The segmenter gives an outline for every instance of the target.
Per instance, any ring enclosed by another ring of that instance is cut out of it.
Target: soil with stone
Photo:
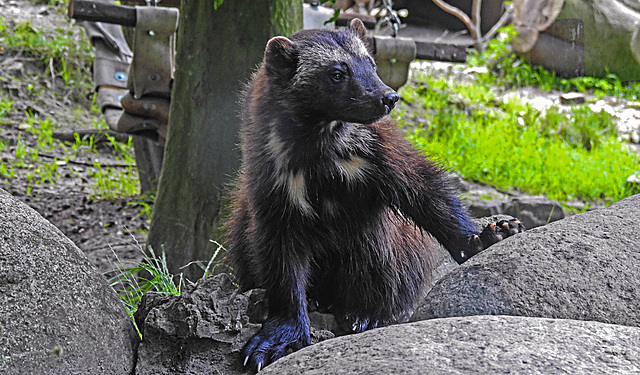
[[[0,187],[26,203],[55,225],[83,251],[94,265],[104,272],[111,270],[120,262],[128,264],[140,261],[149,226],[149,218],[141,212],[152,203],[140,195],[108,199],[95,198],[93,172],[93,162],[99,162],[103,166],[125,169],[130,167],[117,159],[113,150],[103,136],[103,142],[97,142],[96,152],[80,152],[72,159],[65,161],[65,150],[57,147],[38,155],[38,160],[25,168],[16,169],[16,178],[0,178]],[[0,140],[9,143],[0,154],[3,162],[13,159],[18,140],[30,147],[34,147],[37,141],[36,136],[28,130],[28,116],[44,119],[48,117],[54,121],[57,131],[65,132],[92,129],[99,114],[91,110],[91,87],[79,94],[65,91],[64,82],[59,78],[53,80],[42,65],[20,52],[11,51],[0,46],[0,94],[14,102],[12,110],[0,124]],[[40,5],[38,0],[0,0],[0,16],[9,27],[16,22],[31,20],[32,27],[39,30],[74,29],[74,37],[85,38],[83,29],[67,18],[65,6]],[[504,193],[483,185],[460,181],[469,200],[489,196],[493,199],[510,199],[522,195],[517,191]],[[50,162],[55,161],[64,172],[54,180],[31,185],[27,179],[39,162]],[[623,124],[638,124],[638,112],[635,107],[608,103],[605,98],[606,109],[620,118]],[[560,94],[521,89],[516,94],[543,107],[547,104],[557,102]],[[423,62],[413,67],[435,75],[442,74],[450,69],[450,64]],[[637,142],[638,127],[624,128],[630,135],[630,140]]]
[[[57,227],[83,251],[94,265],[104,272],[113,269],[117,262],[116,257],[123,263],[140,260],[149,224],[147,215],[140,215],[145,204],[149,204],[140,196],[132,196],[113,199],[95,199],[93,172],[95,162],[115,168],[124,169],[130,167],[118,159],[105,136],[100,141],[97,136],[95,152],[78,152],[73,159],[65,161],[65,150],[61,147],[54,147],[49,151],[39,153],[37,160],[22,168],[15,168],[16,176],[12,178],[0,177],[0,187],[26,203]],[[37,142],[36,135],[28,131],[29,116],[39,119],[51,118],[55,124],[55,132],[68,133],[74,130],[96,129],[93,125],[98,114],[91,110],[91,87],[77,96],[65,91],[64,82],[59,78],[52,80],[39,63],[29,56],[0,47],[0,69],[3,73],[0,79],[0,94],[14,102],[11,111],[0,124],[0,139],[9,145],[0,153],[3,163],[13,159],[18,142],[33,149]],[[78,37],[85,37],[82,28],[67,18],[64,7],[54,7],[24,0],[0,1],[0,14],[5,25],[30,20],[33,28],[44,31],[59,28],[73,28]],[[56,162],[61,174],[52,181],[29,183],[29,176],[40,164]],[[89,78],[92,72],[86,71]]]

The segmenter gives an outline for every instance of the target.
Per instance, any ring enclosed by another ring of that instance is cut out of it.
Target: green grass
[[[552,89],[566,92],[573,91],[584,92],[589,91],[599,98],[607,95],[611,95],[631,100],[637,100],[640,96],[640,82],[623,82],[614,74],[607,74],[604,78],[590,77],[560,78],[553,73],[541,67],[534,67],[518,59],[508,46],[508,42],[512,39],[515,34],[513,26],[502,28],[499,37],[491,41],[483,53],[475,51],[470,53],[468,61],[470,66],[486,66],[490,68],[488,72],[479,74],[479,81],[486,85],[509,87],[538,86],[542,91],[548,91]]]
[[[45,31],[33,26],[32,21],[11,21],[0,18],[0,41],[3,47],[3,52],[30,61],[35,61],[39,70],[44,71],[44,77],[38,76],[34,78],[30,73],[25,76],[0,78],[4,79],[17,80],[35,99],[47,91],[65,100],[69,98],[73,101],[82,102],[87,92],[91,91],[91,67],[93,59],[92,49],[81,27],[63,28]],[[13,160],[0,161],[0,176],[9,179],[19,177],[19,170],[26,170],[26,178],[29,185],[28,194],[37,185],[58,183],[62,175],[78,175],[74,162],[80,155],[91,156],[99,154],[92,136],[81,140],[78,136],[74,142],[65,144],[52,138],[55,125],[54,119],[40,117],[28,112],[20,113],[13,109],[13,103],[6,98],[0,96],[0,124],[11,124],[8,115],[13,114],[13,124],[36,139],[36,145],[26,141],[27,134],[18,138],[17,143],[13,149]],[[140,191],[132,144],[120,144],[111,138],[106,151],[114,154],[119,168],[95,161],[88,169],[88,175],[92,182],[93,189],[92,198],[112,198],[135,195]],[[86,111],[79,107],[71,113],[79,121],[86,121]],[[95,106],[91,110],[101,119],[93,124],[97,129],[107,127]],[[67,1],[38,1],[58,8]],[[44,154],[53,154],[58,157],[44,158]],[[16,123],[16,119],[27,117],[25,121]],[[8,144],[1,143],[2,149],[7,150]],[[42,84],[51,81],[47,86]]]
[[[150,246],[147,253],[144,253],[143,261],[133,267],[117,266],[118,273],[109,280],[111,286],[116,287],[128,313],[131,315],[135,312],[144,294],[151,291],[167,296],[172,295],[180,295],[181,291],[184,286],[184,280],[181,274],[177,276],[177,281],[174,281],[174,276],[169,272],[164,252],[158,257]]]
[[[117,273],[109,279],[110,285],[115,289],[140,336],[142,337],[134,318],[134,314],[137,310],[144,294],[148,292],[154,292],[164,296],[179,296],[188,280],[184,278],[182,273],[175,275],[171,274],[167,266],[165,252],[157,256],[150,246],[146,252],[138,245],[140,251],[144,254],[142,262],[134,266],[127,267],[121,264],[114,267]],[[226,251],[222,245],[215,241],[210,241],[218,246],[206,265],[196,262],[203,270],[203,278],[208,276],[222,264],[218,257],[222,251]],[[188,267],[191,263],[183,267]]]
[[[123,196],[132,196],[137,194],[139,190],[139,182],[133,149],[132,139],[130,136],[127,144],[117,143],[113,137],[107,136],[112,148],[116,155],[116,161],[125,167],[114,167],[104,166],[98,162],[94,162],[89,174],[94,180],[93,185],[94,196],[104,198],[115,198]]]
[[[0,16],[0,41],[6,53],[17,54],[38,61],[47,76],[55,79],[60,78],[64,84],[59,96],[66,96],[73,95],[78,97],[91,89],[91,76],[86,72],[90,72],[93,56],[92,48],[81,28],[76,27],[63,29],[59,28],[52,32],[49,30],[45,32],[34,27],[31,20],[23,21],[17,21],[14,25]],[[37,88],[33,84],[30,88],[37,90],[32,93],[38,95]]]
[[[78,174],[74,162],[82,155],[98,155],[99,152],[92,136],[83,138],[77,136],[74,143],[64,143],[52,137],[56,124],[49,118],[41,120],[36,117],[27,115],[27,121],[19,126],[26,134],[19,134],[13,147],[9,148],[9,140],[0,138],[0,151],[12,151],[12,157],[5,160],[0,160],[0,175],[5,183],[11,183],[7,180],[19,177],[17,173],[22,170],[28,183],[27,194],[36,186],[58,184],[67,175],[74,176]],[[110,153],[114,154],[117,166],[105,165],[95,161],[91,166],[87,166],[87,172],[93,187],[92,197],[105,199],[137,195],[139,190],[139,181],[135,164],[134,152],[131,140],[126,144],[116,142],[112,137],[108,137],[110,142],[105,146]],[[8,111],[4,113],[0,110],[0,124]],[[25,141],[30,136],[35,142]]]
[[[400,108],[396,115],[398,122],[407,129],[407,136],[417,147],[466,179],[486,183],[501,189],[516,187],[529,194],[541,194],[560,201],[579,200],[612,202],[633,194],[634,190],[625,184],[626,179],[640,170],[640,157],[628,150],[626,145],[618,139],[612,117],[605,112],[594,112],[586,106],[574,107],[569,113],[563,113],[556,106],[541,112],[517,99],[497,100],[496,90],[492,85],[496,82],[480,79],[470,84],[458,84],[422,75],[417,81],[421,83],[416,86],[403,88],[402,98],[411,108],[411,112]]]
[[[612,116],[605,112],[595,112],[585,105],[573,107],[567,112],[553,106],[541,112],[513,97],[506,100],[498,99],[498,94],[509,88],[533,85],[543,90],[592,92],[597,98],[609,95],[636,101],[640,95],[640,83],[623,83],[612,73],[603,78],[585,77],[563,79],[540,67],[533,67],[519,60],[508,48],[507,42],[513,35],[512,28],[505,28],[501,38],[491,42],[484,53],[472,53],[469,59],[469,66],[487,66],[487,73],[479,73],[477,79],[469,83],[459,83],[427,76],[418,77],[418,85],[405,87],[402,92],[403,101],[412,109],[400,108],[396,113],[397,121],[406,128],[408,138],[424,152],[467,179],[485,183],[501,189],[518,188],[530,194],[541,194],[560,201],[578,200],[613,202],[637,192],[637,188],[625,183],[627,178],[640,172],[640,157],[634,153],[619,139]]]
[[[35,21],[8,20],[0,17],[0,42],[2,53],[26,62],[30,67],[19,71],[18,77],[6,76],[0,79],[14,81],[20,84],[22,90],[35,100],[41,97],[54,96],[53,101],[65,103],[86,103],[86,94],[92,90],[91,67],[93,60],[93,50],[81,27],[58,28],[54,30],[44,29],[34,26]],[[2,138],[4,132],[0,127],[0,151],[11,151],[13,158],[0,161],[0,175],[7,184],[7,179],[26,178],[29,192],[38,185],[57,184],[64,175],[78,176],[76,160],[81,156],[91,156],[100,154],[92,137],[76,138],[75,142],[65,143],[55,140],[52,135],[56,127],[54,119],[45,118],[39,113],[14,109],[15,105],[6,95],[0,93],[0,125],[15,125],[23,132],[9,150],[9,141]],[[140,191],[132,144],[120,144],[111,138],[106,152],[114,154],[118,168],[97,161],[86,168],[93,187],[92,196],[96,198],[111,198],[136,195]],[[87,109],[79,104],[74,110],[68,111],[77,122],[87,122]],[[108,128],[94,103],[89,117],[100,117],[92,125],[97,128]],[[39,0],[35,3],[50,5],[56,11],[65,10],[64,5],[69,1],[45,1]],[[33,63],[36,67],[35,72],[31,72]],[[56,155],[52,159],[45,155]]]

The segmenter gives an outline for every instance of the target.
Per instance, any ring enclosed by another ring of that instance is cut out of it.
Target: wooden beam
[[[80,21],[101,22],[117,24],[124,26],[133,27],[136,25],[136,12],[135,7],[107,4],[94,1],[78,0],[71,0],[69,4],[69,17]]]
[[[466,62],[466,54],[467,48],[464,46],[418,41],[414,41],[416,46],[416,59],[430,60],[452,62]],[[375,44],[371,37],[368,37],[368,44],[373,46]]]
[[[424,42],[416,41],[416,59],[434,60],[438,61],[457,62],[466,62],[466,47],[457,45]]]
[[[107,4],[94,1],[80,0],[71,0],[69,7],[69,16],[74,19],[87,21],[102,22],[117,24],[124,26],[134,27],[136,23],[136,12],[134,7]],[[466,48],[462,46],[416,41],[416,58],[430,60],[456,62],[466,62]]]
[[[160,0],[157,6],[175,7],[179,7],[181,2],[180,0]],[[144,0],[124,0],[126,1],[121,1],[121,3],[131,4],[146,5],[146,1]]]

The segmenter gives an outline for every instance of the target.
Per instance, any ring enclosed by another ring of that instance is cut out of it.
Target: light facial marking
[[[353,40],[353,45],[349,45],[348,48],[357,56],[361,58],[366,58],[370,57],[370,55],[364,43],[358,38],[357,38]]]
[[[328,126],[329,133],[333,133],[334,129],[338,126],[339,122],[334,120],[329,123]]]
[[[296,79],[299,81],[308,79],[315,76],[320,71],[325,70],[323,69],[336,63],[350,60],[347,53],[346,53],[340,48],[338,48],[317,44],[316,47],[309,51],[303,51],[300,55],[300,62],[297,69]]]
[[[301,83],[310,77],[312,77],[321,69],[341,62],[349,64],[353,61],[353,56],[360,59],[372,59],[364,43],[358,37],[354,37],[342,46],[333,46],[324,44],[319,42],[313,46],[316,48],[311,48],[303,49],[299,57],[300,60],[298,65],[296,77],[297,83]]]

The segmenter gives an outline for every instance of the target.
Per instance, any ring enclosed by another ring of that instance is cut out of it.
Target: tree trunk
[[[163,166],[148,241],[155,253],[165,252],[169,269],[174,274],[181,272],[192,281],[202,276],[202,269],[194,264],[182,269],[187,263],[200,261],[206,265],[216,247],[211,241],[219,239],[225,195],[236,174],[240,159],[238,147],[239,108],[238,97],[250,76],[262,59],[264,48],[269,38],[275,35],[288,35],[302,27],[302,0],[226,0],[214,11],[214,1],[182,1],[180,23],[177,40],[176,73],[171,103],[169,126]]]
[[[635,81],[640,80],[640,12],[640,3],[636,0],[565,0],[563,8],[555,22],[550,29],[545,30],[529,54],[524,55],[531,63],[543,66],[563,76],[569,77],[584,75],[602,77],[614,72],[622,81]]]

